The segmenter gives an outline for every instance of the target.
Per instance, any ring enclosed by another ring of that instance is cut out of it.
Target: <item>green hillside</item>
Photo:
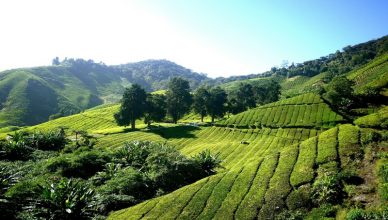
[[[341,115],[339,115],[331,110],[329,106],[317,95],[312,93],[307,93],[302,95],[261,106],[236,115],[221,122],[218,124],[220,125],[232,127],[270,127],[274,128],[297,127],[329,127],[344,121]]]
[[[292,210],[309,206],[309,198],[307,193],[311,188],[311,184],[327,171],[335,173],[350,166],[351,158],[359,155],[359,128],[349,125],[343,125],[326,131],[317,136],[317,130],[289,129],[276,129],[244,130],[225,128],[207,128],[199,134],[195,140],[184,142],[184,146],[180,151],[190,154],[207,147],[212,150],[222,152],[224,170],[217,174],[180,189],[172,193],[140,204],[130,208],[112,213],[108,219],[197,219],[256,219],[271,219],[285,209]],[[211,135],[213,141],[200,143],[199,139],[206,140]],[[249,144],[242,144],[240,140],[245,140]],[[350,141],[344,138],[355,138]]]
[[[201,82],[209,79],[204,75],[193,72],[172,62],[164,60],[151,60],[117,66],[107,66],[101,63],[95,63],[91,60],[87,61],[80,59],[66,59],[59,64],[51,66],[8,70],[0,73],[0,127],[11,126],[21,126],[38,124],[49,120],[49,117],[54,118],[73,114],[92,107],[105,103],[113,103],[118,101],[121,97],[124,88],[134,83],[138,83],[149,91],[165,89],[167,83],[171,77],[180,76],[188,80],[193,88],[196,88]]]
[[[329,56],[284,68],[276,68],[257,78],[243,77],[233,81],[222,79],[213,80],[167,61],[147,61],[131,64],[112,66],[81,60],[65,60],[58,65],[0,72],[0,193],[0,217],[26,219],[33,219],[37,216],[55,216],[51,209],[68,216],[73,213],[98,219],[238,219],[331,219],[349,220],[364,219],[388,219],[388,108],[384,101],[387,96],[388,56],[384,47],[388,38],[381,39],[350,47]],[[169,118],[154,121],[164,121],[147,126],[139,115],[135,129],[117,125],[114,114],[120,110],[120,105],[112,102],[119,100],[124,87],[134,82],[139,83],[147,90],[159,94],[173,93],[164,89],[170,77],[177,75],[188,78],[193,89],[203,84],[217,85],[232,93],[238,89],[241,83],[249,83],[257,87],[273,80],[281,86],[279,100],[264,105],[257,104],[245,111],[233,115],[227,108],[228,102],[220,103],[227,110],[213,124],[208,115],[204,123],[199,123],[200,117],[190,108],[177,124],[169,123]],[[344,109],[327,96],[331,83],[338,78],[354,80],[348,87],[355,102],[361,102]],[[369,102],[370,96],[380,100]],[[351,113],[363,110],[362,114]]]

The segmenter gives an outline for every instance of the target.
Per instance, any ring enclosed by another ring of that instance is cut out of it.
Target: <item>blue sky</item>
[[[132,62],[148,59],[168,59],[195,71],[206,73],[211,77],[259,73],[281,64],[283,60],[297,63],[327,55],[348,45],[352,45],[388,35],[388,1],[380,0],[363,1],[359,0],[332,0],[318,1],[296,0],[292,1],[226,0],[136,0],[132,1],[116,0],[85,0],[81,1],[71,0],[6,0],[0,2],[0,27],[2,34],[0,38],[0,69],[44,65],[49,65],[53,57],[78,57],[113,64]]]

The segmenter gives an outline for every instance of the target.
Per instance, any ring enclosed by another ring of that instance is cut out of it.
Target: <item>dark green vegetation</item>
[[[113,115],[120,110],[120,105],[105,105],[77,114],[22,129],[12,138],[1,142],[1,154],[0,185],[2,215],[8,218],[16,214],[23,220],[32,215],[57,218],[80,219],[92,216],[108,215],[108,219],[388,219],[388,165],[387,101],[387,37],[378,40],[355,46],[317,60],[282,68],[274,68],[261,77],[242,81],[231,82],[218,86],[204,85],[190,92],[189,83],[181,79],[171,80],[168,90],[157,95],[146,93],[140,101],[146,103],[142,116],[135,121],[137,130],[129,129],[117,125]],[[183,103],[176,116],[172,115],[173,106],[178,107],[179,103]],[[1,131],[0,135],[11,133],[9,128]],[[29,212],[21,207],[29,207],[37,212]],[[66,129],[49,131],[61,126]],[[202,119],[206,123],[194,124]],[[52,137],[56,144],[49,144]],[[193,105],[188,104],[192,96]],[[70,201],[63,205],[62,200]]]
[[[88,219],[94,216],[105,215],[110,211],[126,207],[154,197],[164,194],[212,174],[214,174],[221,161],[217,155],[211,154],[209,150],[204,151],[193,157],[187,157],[183,155],[175,148],[168,145],[146,141],[121,142],[121,146],[114,149],[95,146],[90,140],[91,136],[83,134],[76,140],[72,141],[66,137],[63,130],[57,131],[28,133],[24,132],[16,133],[7,140],[3,140],[0,144],[1,161],[0,178],[0,208],[8,207],[9,212],[2,212],[0,216],[11,219],[16,218],[22,219],[31,217],[49,219]]]
[[[53,66],[8,70],[0,73],[0,127],[8,126],[12,125],[16,126],[37,124],[59,117],[73,114],[100,104],[117,102],[121,97],[126,87],[134,83],[139,84],[148,91],[153,91],[167,88],[167,84],[170,78],[178,76],[182,77],[189,81],[192,88],[196,88],[201,83],[210,79],[204,75],[193,72],[178,65],[172,62],[164,60],[152,60],[116,66],[108,66],[102,63],[96,63],[91,60],[73,59],[66,59],[61,62],[56,62]]]

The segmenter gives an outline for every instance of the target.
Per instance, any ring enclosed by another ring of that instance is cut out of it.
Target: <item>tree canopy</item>
[[[123,126],[128,126],[130,123],[132,129],[135,129],[135,121],[143,116],[146,109],[146,101],[147,95],[145,90],[141,86],[137,84],[133,84],[131,87],[126,89],[123,95],[121,102],[120,110],[114,116],[115,119],[118,125]]]
[[[189,82],[183,79],[178,77],[175,77],[170,80],[166,94],[167,110],[168,114],[172,117],[173,123],[177,123],[178,120],[183,117],[185,113],[187,113],[190,109],[191,104],[192,102],[192,98],[190,93],[190,89]]]

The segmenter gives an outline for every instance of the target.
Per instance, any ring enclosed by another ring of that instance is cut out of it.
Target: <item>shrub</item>
[[[15,141],[11,139],[9,142],[4,141],[0,142],[0,159],[17,160],[25,160],[29,159],[30,156],[34,149],[27,145],[29,144],[23,140],[19,140]]]
[[[105,184],[99,187],[99,192],[105,195],[113,195],[111,194],[120,195],[128,195],[132,196],[137,199],[150,197],[147,193],[152,193],[152,189],[149,189],[149,183],[146,177],[140,172],[132,168],[128,167],[117,172],[115,176],[109,180],[106,181]]]
[[[92,181],[95,183],[93,184],[100,185],[104,183],[104,182],[110,179],[116,175],[122,168],[122,164],[107,163],[105,166],[104,171],[98,172],[97,173],[92,179]]]
[[[61,149],[65,146],[68,141],[65,135],[65,133],[63,129],[59,129],[57,130],[53,130],[46,132],[37,131],[33,133],[29,136],[31,147],[42,150],[57,150]]]
[[[134,142],[125,143],[123,147],[120,148],[116,151],[115,156],[120,162],[133,167],[140,168],[145,164],[147,158],[153,149],[159,145],[152,142],[146,141],[132,141]]]
[[[77,155],[76,156],[76,152],[72,154],[65,154],[52,160],[47,166],[47,169],[51,172],[59,171],[63,176],[68,177],[75,177],[88,178],[92,176],[97,172],[103,170],[105,164],[111,161],[111,156],[105,152],[101,152],[97,150],[92,150],[90,151],[84,151]]]
[[[214,155],[211,154],[210,150],[207,149],[199,153],[195,156],[193,158],[198,165],[209,175],[211,175],[215,173],[215,168],[221,167],[220,163],[223,161],[219,158],[220,153],[218,153]]]
[[[328,217],[335,217],[337,211],[335,207],[329,204],[321,204],[323,205],[319,205],[319,207],[311,210],[306,218],[308,220],[325,219]]]
[[[102,195],[98,197],[98,208],[97,208],[99,213],[106,215],[110,212],[108,211],[123,209],[135,204],[136,202],[135,198],[132,196],[124,195],[110,194],[108,195]]]
[[[10,187],[16,183],[19,177],[19,175],[18,173],[14,173],[7,168],[8,167],[0,167],[0,196]]]
[[[379,132],[372,131],[367,132],[366,134],[362,134],[361,137],[361,143],[364,145],[366,145],[373,142],[377,142],[381,140],[381,134],[377,133]]]
[[[346,220],[374,220],[387,219],[388,215],[388,210],[365,210],[357,208],[353,209],[352,209],[347,213],[346,217]]]
[[[388,163],[381,165],[379,169],[378,173],[383,182],[388,183]]]
[[[94,191],[85,184],[79,181],[62,179],[57,182],[49,184],[39,185],[39,195],[36,203],[35,204],[36,217],[42,217],[48,219],[88,219],[94,215],[96,211],[95,208],[95,195]]]
[[[316,204],[320,205],[321,204],[325,203],[336,204],[341,202],[344,196],[343,186],[341,178],[341,175],[335,174],[337,175],[331,175],[325,174],[321,176],[314,182],[313,187],[313,198]]]
[[[301,210],[296,210],[292,211],[288,210],[285,210],[275,217],[276,220],[303,220],[305,215],[303,211]]]
[[[354,209],[350,210],[347,214],[346,219],[349,220],[364,220],[365,218],[365,211],[361,209]]]

